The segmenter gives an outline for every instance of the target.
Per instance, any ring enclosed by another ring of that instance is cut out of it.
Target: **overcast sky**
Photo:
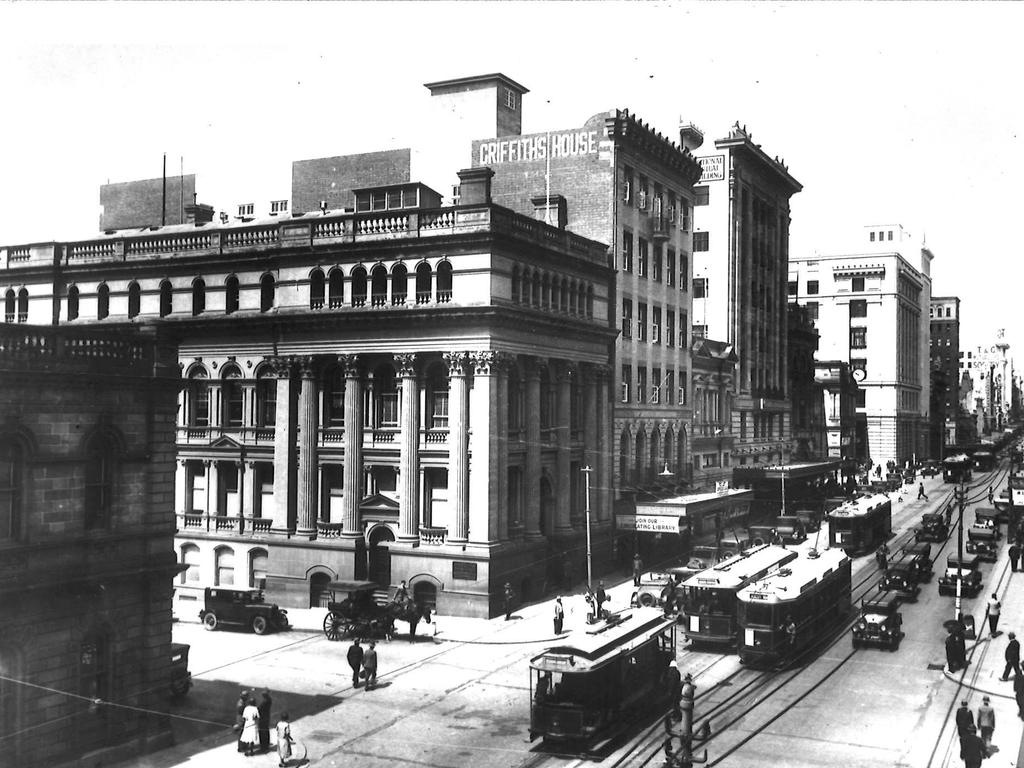
[[[170,173],[196,173],[199,199],[225,211],[242,201],[289,197],[291,160],[413,145],[429,141],[430,127],[415,119],[425,114],[429,81],[499,71],[525,85],[524,132],[577,126],[602,109],[627,108],[675,140],[680,116],[704,130],[707,150],[738,119],[770,155],[780,155],[805,188],[792,203],[791,254],[837,252],[868,223],[899,223],[934,250],[933,294],[962,297],[963,345],[990,343],[999,327],[1024,343],[1009,310],[1022,304],[1015,232],[1021,213],[1022,47],[1024,5],[1017,3],[467,3],[108,3],[3,3],[0,9],[0,244],[85,237],[97,231],[99,184],[159,176],[164,151]]]

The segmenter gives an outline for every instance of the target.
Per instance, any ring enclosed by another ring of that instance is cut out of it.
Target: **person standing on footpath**
[[[919,493],[917,499],[919,500],[923,498],[925,501],[929,501],[925,491],[923,483],[922,481],[919,485]]]
[[[603,583],[603,580],[599,580],[596,595],[596,613],[598,618],[600,618],[602,614],[602,607],[604,603],[608,601],[608,596]]]
[[[261,753],[267,753],[270,749],[271,712],[272,700],[268,690],[264,689],[261,695],[261,700],[257,707],[259,716],[258,725],[258,732],[260,749]]]
[[[988,617],[990,629],[990,637],[996,637],[1001,608],[1001,603],[998,598],[997,593],[993,592],[988,602]]]
[[[511,620],[512,606],[514,598],[514,593],[510,583],[506,582],[503,589],[503,593],[505,614],[505,621]]]
[[[240,740],[246,756],[253,756],[259,741],[258,729],[259,721],[259,711],[256,705],[255,698],[251,696],[248,699],[242,714],[243,719],[242,732]]]
[[[638,588],[641,584],[641,578],[643,567],[643,563],[638,552],[634,554],[632,564],[634,586]]]
[[[679,708],[682,691],[682,678],[678,666],[677,661],[673,659],[670,663],[665,675],[666,686],[669,696],[669,704],[671,708]]]
[[[977,726],[980,732],[980,736],[986,748],[990,746],[995,726],[995,713],[990,704],[990,697],[984,696],[981,705],[978,710],[977,721]]]
[[[958,642],[954,632],[951,630],[947,636],[945,643],[945,647],[947,664],[950,673],[954,673],[958,671],[962,668],[960,663]]]
[[[1024,721],[1024,676],[1016,676],[1013,685],[1018,711],[1018,717]]]
[[[368,648],[364,651],[362,662],[363,668],[366,674],[366,684],[364,690],[368,691],[376,686],[378,660],[377,659],[377,653],[375,649],[376,641],[370,640]]]
[[[961,739],[961,751],[960,755],[964,762],[965,768],[980,768],[982,764],[982,760],[988,755],[983,741],[976,733],[976,729],[973,725],[967,727],[967,732]]]
[[[1008,635],[1008,642],[1004,655],[1006,663],[1001,680],[1006,682],[1011,668],[1017,677],[1021,677],[1020,660],[1020,645],[1016,638],[1015,633],[1011,632]]]
[[[990,486],[989,490],[987,495],[989,504],[992,505],[994,501],[994,496],[993,487]]]
[[[276,727],[278,752],[279,758],[279,768],[285,768],[292,755],[292,747],[293,741],[290,728],[290,717],[287,712],[283,712]]]
[[[554,607],[553,626],[555,635],[559,635],[563,632],[564,612],[562,604],[561,597],[557,596],[555,602]]]
[[[1011,571],[1016,572],[1018,569],[1018,563],[1021,553],[1021,548],[1018,542],[1018,540],[1014,539],[1009,548],[1009,556],[1011,567]]]
[[[237,751],[241,753],[245,751],[241,738],[241,733],[244,723],[243,713],[248,702],[249,692],[248,690],[243,689],[236,704],[236,720],[233,729],[239,732],[239,737],[237,745]]]
[[[354,640],[347,653],[347,660],[352,670],[352,682],[353,688],[359,688],[359,674],[362,664],[364,656],[364,652],[360,644],[360,640],[357,636]]]

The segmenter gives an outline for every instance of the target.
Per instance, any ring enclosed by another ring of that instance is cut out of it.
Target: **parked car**
[[[822,515],[819,511],[811,510],[797,510],[794,514],[803,524],[806,532],[815,532],[819,530]]]
[[[985,527],[993,530],[997,540],[1002,537],[999,524],[999,514],[995,509],[989,508],[978,508],[975,513],[976,520],[974,525],[977,527]]]
[[[897,649],[904,634],[902,630],[902,617],[898,609],[899,601],[896,596],[887,593],[870,600],[863,601],[861,605],[861,614],[852,629],[852,642],[854,648],[872,645],[878,645],[892,651]]]
[[[915,603],[921,590],[917,582],[917,571],[908,563],[901,562],[888,566],[879,584],[879,590],[889,592],[902,601]]]
[[[939,513],[925,513],[922,517],[920,526],[915,530],[915,540],[919,542],[935,542],[940,543],[945,541],[949,533],[948,524],[943,514]]]
[[[795,515],[778,516],[774,522],[774,527],[783,544],[797,544],[801,543],[807,539],[807,535],[804,523],[799,516]]]
[[[907,562],[911,568],[915,570],[917,575],[917,580],[919,583],[930,579],[933,575],[933,562],[931,558],[931,548],[929,544],[923,543],[907,544],[903,549]]]
[[[920,471],[922,477],[932,477],[941,474],[941,463],[934,460],[929,460],[924,462]]]
[[[964,596],[976,597],[982,589],[982,578],[979,557],[971,555],[960,559],[955,555],[948,555],[945,573],[938,579],[938,591],[940,595],[956,595],[957,580],[963,581],[961,591]]]
[[[180,698],[186,695],[192,686],[191,674],[188,669],[188,660],[190,645],[179,643],[171,643],[170,693],[173,698]]]
[[[995,563],[998,558],[997,533],[994,529],[987,527],[972,526],[967,533],[968,541],[965,550],[970,554],[976,555],[983,562]]]
[[[286,611],[271,603],[265,603],[262,590],[237,589],[218,587],[207,587],[204,592],[204,607],[199,613],[199,618],[207,630],[213,630],[222,624],[250,627],[254,633],[261,635],[272,630],[289,630],[289,624]]]

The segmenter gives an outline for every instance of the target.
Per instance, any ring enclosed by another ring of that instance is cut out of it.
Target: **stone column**
[[[570,442],[571,418],[571,378],[573,374],[572,366],[562,360],[556,367],[557,395],[557,414],[555,418],[556,431],[557,487],[555,518],[555,533],[566,534],[571,531],[571,465]]]
[[[584,467],[591,467],[590,482],[590,504],[592,521],[599,519],[596,513],[599,498],[602,475],[598,451],[598,426],[600,422],[598,411],[598,391],[596,373],[592,365],[580,366],[580,382],[583,389],[582,419],[584,450],[583,459]],[[586,504],[586,483],[584,483],[584,504]]]
[[[344,370],[346,383],[344,403],[345,413],[344,454],[343,537],[357,538],[362,535],[360,523],[359,506],[363,484],[362,468],[363,422],[363,383],[361,367],[358,355],[339,355],[338,359]]]
[[[395,354],[394,358],[401,382],[401,407],[399,525],[398,541],[417,546],[419,542],[420,470],[419,465],[420,403],[417,367],[418,356],[414,354]]]
[[[317,412],[318,402],[316,382],[317,378],[314,359],[310,356],[297,359],[301,380],[298,407],[298,441],[297,516],[297,536],[316,538],[318,476],[317,471],[318,416]]]
[[[508,434],[509,370],[516,362],[513,354],[498,352],[495,358],[497,423],[495,426],[496,452],[493,460],[497,469],[497,494],[500,512],[497,521],[497,527],[492,529],[493,533],[492,538],[508,539],[510,518],[508,483]]]
[[[293,363],[289,358],[276,358],[271,361],[273,372],[277,379],[276,390],[276,410],[274,448],[274,484],[275,510],[272,525],[272,532],[285,533],[293,530],[295,522],[294,514],[296,485],[295,454],[297,426],[295,388],[292,378]]]
[[[598,366],[596,370],[597,382],[597,453],[599,457],[597,461],[597,472],[592,477],[593,487],[599,489],[596,499],[592,495],[592,510],[597,510],[596,519],[601,522],[610,522],[613,502],[613,488],[614,464],[617,445],[613,433],[612,408],[609,391],[612,372],[609,366]]]
[[[240,492],[242,500],[242,516],[248,518],[252,518],[256,507],[255,502],[257,495],[261,492],[261,488],[257,485],[256,462],[251,460],[243,462],[242,476],[243,480],[240,481]],[[242,487],[243,482],[245,486],[245,491],[242,495]]]
[[[219,380],[211,378],[208,388],[209,418],[209,425],[212,430],[218,430],[223,424],[222,420],[221,399],[222,390]]]
[[[525,534],[527,538],[535,538],[545,535],[545,531],[540,531],[540,489],[541,467],[540,402],[540,368],[547,361],[536,358],[527,358],[525,368],[525,378],[526,400],[524,416],[526,437],[526,455],[524,485],[525,525]]]
[[[467,460],[468,440],[468,386],[465,368],[465,353],[444,353],[443,357],[449,368],[449,497],[453,526],[448,536],[449,542],[464,543],[468,540],[469,522],[468,464]]]
[[[489,350],[469,353],[474,373],[473,386],[470,396],[471,450],[472,460],[469,473],[469,536],[472,541],[484,543],[497,540],[498,520],[504,517],[501,513],[505,501],[499,498],[499,474],[507,468],[498,465],[498,402],[496,388],[496,376],[501,363],[497,353]]]
[[[188,498],[188,482],[187,461],[183,459],[179,459],[176,463],[175,488],[175,510],[179,513],[186,513],[191,511],[191,499]],[[181,527],[184,527],[183,522]]]
[[[205,508],[205,515],[210,516],[215,515],[212,504],[211,496],[212,474],[212,461],[207,459],[202,461],[205,473],[205,500],[204,504]]]

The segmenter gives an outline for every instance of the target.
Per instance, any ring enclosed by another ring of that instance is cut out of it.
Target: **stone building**
[[[718,482],[731,480],[732,470],[723,459],[729,457],[735,438],[732,428],[732,400],[737,361],[732,345],[696,336],[691,344],[693,398],[692,449],[694,460],[693,480],[696,487],[714,488]]]
[[[798,461],[809,461],[822,459],[828,456],[826,430],[825,403],[821,383],[817,380],[814,357],[818,347],[818,334],[806,308],[791,303],[788,307],[788,358],[789,390],[792,407],[791,422],[793,446],[793,460]]]
[[[929,309],[930,335],[930,364],[933,384],[930,411],[929,441],[932,455],[941,458],[945,445],[958,445],[957,426],[960,404],[960,300],[956,296],[945,297],[932,297]]]
[[[4,765],[55,765],[98,766],[170,743],[170,729],[164,713],[170,692],[171,586],[177,566],[174,550],[174,417],[179,376],[175,352],[150,329],[96,329],[0,324],[0,599],[3,605],[0,645],[0,763]],[[23,264],[30,270],[33,262],[52,265],[54,247],[33,248]],[[5,269],[1,280],[10,280],[15,269]]]
[[[462,172],[460,205],[440,208],[440,195],[422,184],[395,184],[354,190],[355,212],[331,211],[101,236],[89,241],[51,246],[54,265],[26,289],[71,325],[160,318],[178,341],[184,386],[178,416],[176,497],[178,553],[185,569],[177,586],[177,608],[191,615],[205,585],[265,587],[268,598],[292,607],[321,603],[326,585],[337,579],[370,578],[385,586],[407,580],[414,594],[444,613],[485,616],[496,611],[505,581],[523,598],[537,597],[568,563],[579,576],[584,565],[585,466],[591,468],[595,559],[608,558],[612,461],[610,351],[615,332],[608,322],[614,277],[604,245],[491,204],[489,168]]]

